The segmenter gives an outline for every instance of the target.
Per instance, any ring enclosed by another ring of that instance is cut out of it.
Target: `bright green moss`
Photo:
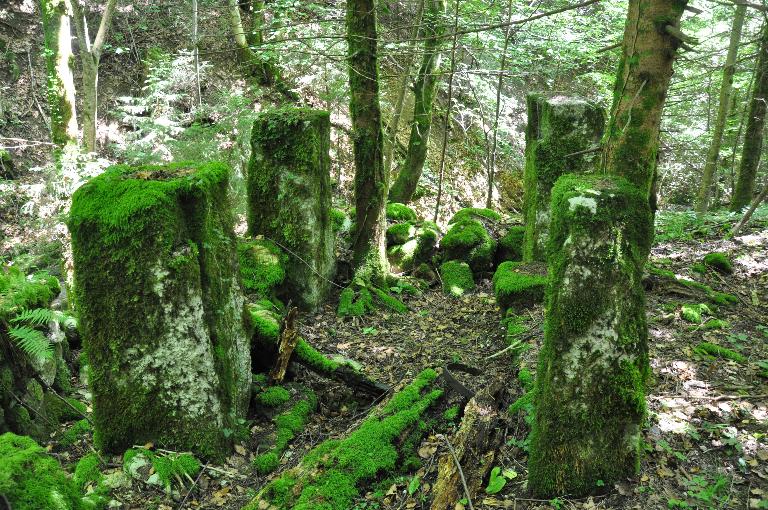
[[[505,235],[499,239],[495,260],[499,263],[506,261],[521,261],[523,257],[523,249],[525,234],[525,226],[512,226]]]
[[[739,303],[739,298],[732,294],[715,291],[709,286],[696,281],[685,278],[679,278],[674,272],[651,266],[647,269],[651,274],[670,279],[686,287],[702,292],[712,302],[719,305],[727,305]]]
[[[398,313],[405,313],[408,311],[408,307],[401,301],[393,296],[392,296],[385,291],[377,287],[373,287],[373,291],[379,301],[386,307]]]
[[[454,297],[459,297],[469,290],[473,289],[475,285],[471,268],[467,263],[454,260],[443,263],[440,267],[440,275],[442,282],[443,292]]]
[[[139,466],[149,463],[154,471],[158,483],[165,488],[166,492],[170,492],[171,486],[177,478],[195,478],[202,468],[200,461],[193,455],[186,453],[175,453],[161,454],[144,448],[128,449],[123,456],[123,470],[130,476],[136,476]]]
[[[447,421],[454,421],[458,418],[460,411],[459,405],[455,405],[450,407],[443,412],[443,419]]]
[[[279,316],[274,309],[274,306],[262,303],[248,304],[249,314],[254,327],[254,334],[260,342],[276,342],[279,335],[280,325],[279,320]]]
[[[298,468],[305,476],[298,480],[291,470],[266,486],[259,496],[246,506],[245,510],[261,509],[259,501],[264,500],[282,510],[346,510],[350,508],[365,483],[372,482],[380,475],[395,470],[401,457],[397,447],[398,441],[406,430],[418,424],[423,413],[442,396],[442,391],[434,388],[433,384],[438,374],[430,369],[420,373],[413,382],[395,395],[381,411],[370,416],[353,432],[343,440],[327,440],[307,454]]]
[[[242,293],[239,285],[236,238],[233,231],[234,219],[229,198],[229,167],[219,163],[178,163],[164,166],[115,166],[83,185],[74,194],[68,224],[72,237],[76,298],[82,332],[90,364],[89,380],[93,394],[93,417],[97,446],[111,452],[151,440],[178,449],[194,449],[207,456],[223,456],[232,444],[222,430],[244,412],[250,398],[249,322],[243,320]]]
[[[345,212],[340,209],[336,208],[330,208],[330,217],[332,228],[334,232],[346,232],[350,230],[351,223],[349,218]]]
[[[83,508],[81,495],[73,483],[54,458],[46,454],[44,449],[39,446],[30,438],[7,433],[0,436],[0,494],[4,495],[13,510],[40,510],[45,509],[68,510],[79,510]]]
[[[415,235],[416,231],[416,227],[409,221],[398,223],[389,226],[386,232],[387,242],[388,245],[400,245],[405,243]]]
[[[445,253],[445,260],[459,260],[467,262],[475,273],[485,271],[491,268],[497,244],[489,234],[485,227],[480,221],[469,219],[463,219],[453,224],[441,241],[441,247]]]
[[[703,326],[704,330],[727,329],[731,326],[727,321],[720,319],[710,318]]]
[[[681,317],[688,322],[696,324],[702,324],[702,314],[711,314],[711,311],[707,305],[703,304],[695,304],[693,305],[683,305],[681,309]]]
[[[0,266],[0,320],[9,320],[21,310],[41,308],[47,308],[52,299],[60,292],[60,286],[57,279],[45,272],[39,272],[27,276],[17,268],[13,266]]]
[[[262,405],[268,407],[278,407],[289,401],[291,397],[290,392],[281,386],[274,386],[267,388],[262,392],[256,396],[257,401]]]
[[[300,338],[294,351],[294,353],[302,363],[319,372],[328,373],[334,371],[339,367],[339,363],[332,360],[323,355],[302,339]]]
[[[97,486],[103,478],[103,476],[100,470],[100,461],[99,456],[95,453],[90,453],[82,458],[77,464],[75,470],[73,480],[75,485],[81,492],[85,492],[86,485],[91,484]]]
[[[362,316],[369,312],[373,311],[375,307],[372,293],[365,287],[360,287],[357,292],[351,287],[349,287],[340,294],[339,304],[337,310],[337,314],[341,317]]]
[[[733,265],[727,254],[720,252],[714,252],[706,255],[703,260],[703,263],[707,266],[711,267],[717,271],[724,274],[731,274],[734,272]]]
[[[276,469],[279,464],[279,459],[282,454],[287,448],[289,443],[297,434],[301,432],[308,422],[311,414],[315,409],[317,405],[317,399],[315,393],[308,389],[303,398],[287,411],[275,417],[274,422],[276,426],[276,437],[273,445],[269,452],[257,456],[254,460],[254,468],[261,474],[267,474]]]
[[[455,213],[453,217],[449,221],[449,225],[467,220],[490,220],[494,222],[501,220],[501,215],[490,209],[484,208],[464,208]]]
[[[524,389],[528,391],[532,390],[534,385],[534,378],[529,369],[521,369],[518,374],[518,380]]]
[[[74,445],[79,439],[83,437],[93,429],[87,420],[83,419],[78,421],[66,430],[61,436],[59,440],[59,445],[65,448]]]
[[[703,342],[694,347],[694,352],[707,357],[711,356],[731,360],[739,363],[743,363],[747,361],[746,357],[735,351],[718,345],[707,342]]]
[[[285,278],[285,263],[287,258],[280,248],[272,242],[267,240],[253,240],[251,241],[241,241],[238,245],[238,251],[241,280],[246,291],[253,292],[265,297],[272,297],[276,288],[282,284]]]
[[[526,307],[543,301],[547,281],[546,277],[531,271],[529,266],[516,262],[507,261],[499,265],[492,279],[497,302],[501,308],[503,313],[515,307]]]
[[[705,264],[698,262],[691,264],[691,270],[697,273],[701,274],[705,274],[707,271],[707,267]]]
[[[401,222],[406,221],[415,221],[417,218],[416,213],[409,207],[401,203],[392,202],[387,204],[386,209],[386,216],[389,221]]]

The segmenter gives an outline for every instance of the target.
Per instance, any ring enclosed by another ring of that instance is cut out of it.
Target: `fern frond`
[[[8,329],[9,336],[13,339],[21,350],[30,357],[37,358],[50,359],[53,354],[53,349],[48,339],[44,334],[37,330],[27,326],[20,326],[18,327],[12,327]]]
[[[16,324],[25,323],[35,325],[43,325],[53,321],[59,321],[59,313],[46,308],[37,308],[35,309],[23,310],[14,317],[10,322]]]

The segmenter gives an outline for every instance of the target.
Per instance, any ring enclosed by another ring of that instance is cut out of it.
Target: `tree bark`
[[[768,98],[768,22],[763,26],[758,60],[755,72],[755,84],[748,114],[738,178],[733,194],[731,205],[731,211],[739,211],[751,202],[759,163],[761,155],[766,111],[766,102]]]
[[[420,0],[418,6],[416,16],[417,21],[415,29],[413,31],[412,40],[410,44],[410,50],[405,62],[404,71],[400,81],[397,98],[392,118],[385,130],[384,163],[387,174],[391,171],[394,148],[397,144],[397,136],[399,132],[399,126],[404,106],[404,101],[410,79],[414,56],[414,51],[417,43],[418,35],[421,31],[421,25],[425,0]]]
[[[655,178],[659,134],[662,111],[673,69],[673,63],[676,53],[682,42],[667,31],[666,26],[677,28],[688,0],[630,0],[625,28],[622,57],[619,64],[604,156],[606,172],[626,177],[632,183],[648,193],[653,207],[656,203],[652,191]]]
[[[45,53],[47,68],[47,95],[51,116],[51,138],[56,145],[63,146],[76,141],[79,133],[76,115],[75,100],[75,88],[71,62],[72,58],[71,37],[71,8],[65,0],[41,0],[40,4],[42,16],[45,45]]]
[[[112,16],[117,6],[117,0],[107,0],[96,37],[91,44],[87,22],[83,9],[78,0],[68,0],[75,15],[75,23],[79,45],[79,55],[82,63],[83,109],[82,115],[83,125],[83,142],[87,152],[96,152],[96,144],[98,92],[98,69],[102,50],[110,25]]]
[[[389,270],[386,255],[386,221],[385,214],[386,198],[390,178],[384,170],[383,157],[383,138],[379,97],[379,86],[377,52],[376,8],[374,0],[348,0],[347,5],[346,20],[348,47],[348,63],[350,94],[350,113],[353,129],[353,149],[355,164],[355,188],[356,228],[353,243],[353,262],[357,275],[375,283],[382,282]]]
[[[442,18],[445,10],[445,4],[443,0],[427,0],[428,4],[425,22],[419,38],[425,38],[423,58],[414,90],[415,101],[412,126],[405,163],[389,193],[389,199],[394,202],[409,203],[412,197],[422,173],[427,154],[432,120],[432,108],[440,77],[435,74],[435,70],[439,67],[440,55],[440,43],[444,30]]]
[[[277,82],[276,70],[273,64],[257,55],[250,47],[242,21],[238,0],[228,0],[228,4],[230,17],[230,26],[236,43],[238,60],[246,69],[247,74],[256,78],[260,85],[267,86],[273,85]],[[253,18],[255,24],[259,24],[257,20],[263,20],[263,2],[255,1],[254,6]],[[263,25],[254,26],[254,34],[258,34],[259,38],[263,37],[262,34]],[[255,12],[258,7],[260,12]]]
[[[731,103],[730,98],[731,94],[736,61],[746,9],[746,5],[738,5],[735,12],[727,55],[724,68],[719,96],[718,114],[715,122],[712,140],[709,148],[696,203],[696,214],[704,214],[708,210],[712,185],[717,168],[724,131]]]
[[[731,232],[729,236],[736,236],[741,230],[748,222],[760,203],[768,198],[768,185],[766,185],[763,190],[758,196],[752,203],[741,219]]]

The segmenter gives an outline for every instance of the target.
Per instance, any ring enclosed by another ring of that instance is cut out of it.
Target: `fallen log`
[[[427,369],[420,373],[415,380],[392,395],[390,399],[378,405],[360,425],[344,439],[329,439],[312,450],[304,457],[299,465],[287,471],[264,487],[243,510],[256,510],[268,508],[276,510],[305,509],[342,509],[351,508],[354,501],[365,489],[366,485],[384,475],[395,473],[403,466],[403,461],[415,450],[426,431],[425,418],[439,412],[446,392],[442,387],[441,370]]]

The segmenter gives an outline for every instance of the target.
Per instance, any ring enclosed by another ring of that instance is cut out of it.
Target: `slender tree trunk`
[[[731,94],[736,61],[746,9],[746,5],[737,5],[734,17],[728,51],[726,58],[719,95],[718,111],[711,142],[708,152],[703,174],[698,193],[696,207],[696,212],[700,215],[707,212],[715,174],[717,170],[724,131],[729,111]]]
[[[662,111],[673,69],[674,58],[681,41],[669,33],[676,31],[687,0],[630,0],[627,22],[625,28],[623,50],[614,91],[614,97],[604,154],[606,172],[624,177],[648,194],[653,208],[655,209],[655,196],[652,190],[655,179],[659,134]]]
[[[398,176],[389,193],[390,201],[406,203],[410,201],[415,191],[425,163],[429,144],[429,138],[432,121],[432,109],[439,79],[435,72],[439,68],[440,54],[440,41],[444,32],[442,17],[445,11],[445,4],[443,0],[427,0],[428,4],[425,23],[419,37],[424,38],[424,54],[417,80],[414,87],[414,112],[408,149],[405,162]]]
[[[111,22],[112,17],[117,5],[117,0],[107,0],[104,9],[97,33],[93,43],[91,43],[87,22],[83,9],[78,0],[68,0],[75,15],[75,23],[79,45],[79,54],[82,65],[83,110],[82,114],[83,126],[83,142],[87,152],[96,152],[98,90],[98,70],[101,54]]]
[[[766,102],[768,98],[768,22],[762,28],[759,56],[755,72],[755,84],[748,114],[738,178],[733,194],[731,205],[731,211],[738,211],[750,203],[752,199],[756,177],[761,155],[766,111]]]
[[[392,118],[385,130],[385,136],[384,159],[385,171],[389,174],[391,171],[394,149],[397,144],[397,136],[399,132],[399,126],[404,106],[404,101],[410,80],[411,72],[415,55],[415,49],[422,21],[425,0],[419,0],[416,16],[417,22],[413,31],[412,39],[404,67],[404,71],[399,84],[398,94]]]
[[[493,189],[495,176],[498,124],[500,114],[501,100],[501,92],[506,64],[508,47],[512,33],[512,27],[508,26],[506,31],[500,66],[500,71],[497,83],[496,94],[496,100],[493,129],[491,149],[488,166],[488,185],[486,203],[486,208],[492,208]],[[512,1],[510,0],[508,7],[507,23],[511,22],[512,10]]]
[[[759,195],[753,201],[749,208],[744,214],[742,218],[738,223],[733,229],[730,234],[730,236],[736,236],[747,223],[759,205],[759,204],[768,199],[768,183]]]
[[[40,0],[43,24],[47,70],[47,97],[50,110],[51,126],[51,138],[56,145],[62,146],[76,141],[78,137],[78,128],[75,104],[75,89],[72,68],[71,27],[71,8],[65,0]]]
[[[199,55],[198,32],[198,0],[192,0],[192,38],[196,85],[196,91],[198,107],[202,107],[201,87],[200,78]]]
[[[276,69],[272,63],[262,58],[253,51],[250,47],[242,21],[238,0],[228,0],[228,4],[230,17],[230,26],[236,43],[238,60],[246,69],[247,74],[256,78],[261,86],[270,86],[275,84],[277,80]],[[263,21],[264,11],[264,7],[263,2],[255,1],[253,3],[254,13],[253,11],[254,26],[254,37],[262,37],[263,24],[258,24],[258,19]]]
[[[459,12],[460,0],[455,0],[454,20],[453,29],[450,66],[448,95],[444,120],[444,129],[438,175],[438,187],[433,221],[437,222],[440,208],[443,188],[443,181],[448,138],[450,130],[451,118],[451,109],[453,97],[453,85],[456,62],[456,52],[458,40],[458,34]]]
[[[346,14],[350,100],[350,113],[353,129],[352,139],[355,164],[355,187],[356,229],[352,247],[353,251],[353,262],[357,276],[376,283],[383,281],[389,270],[386,256],[385,232],[386,226],[385,209],[389,178],[384,170],[383,157],[383,138],[379,97],[379,80],[378,76],[376,11],[375,0],[348,0]]]

